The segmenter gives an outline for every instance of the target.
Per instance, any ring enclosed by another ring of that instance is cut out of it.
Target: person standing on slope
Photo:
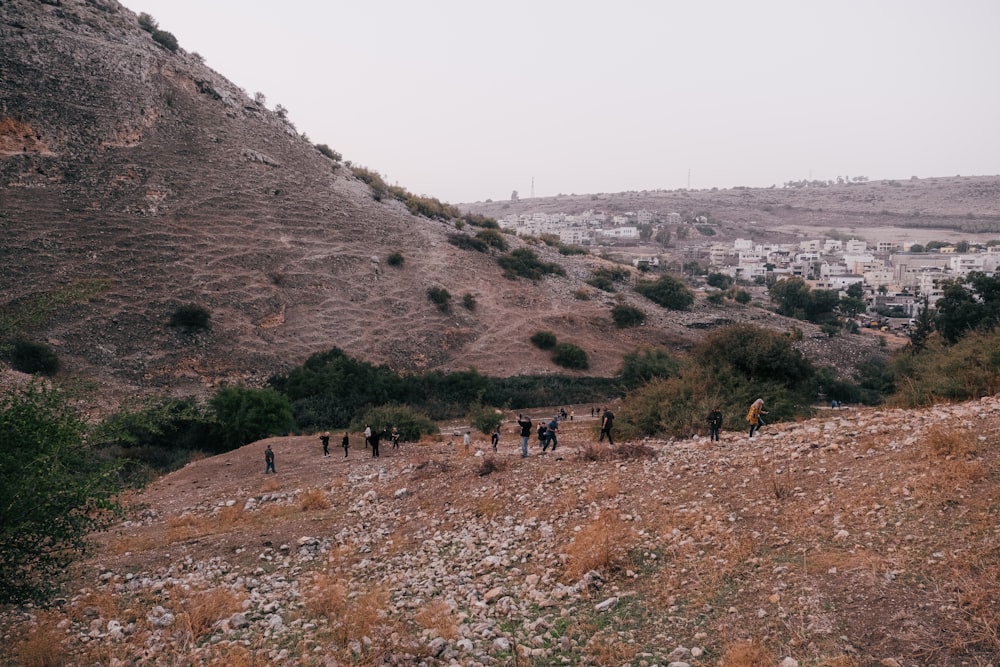
[[[750,425],[749,432],[749,437],[752,438],[755,432],[759,430],[764,424],[761,416],[769,413],[763,407],[764,403],[762,398],[758,398],[751,405],[746,418]]]
[[[521,454],[522,458],[526,458],[528,455],[528,441],[532,432],[532,422],[530,418],[526,417],[522,414],[519,413],[517,423],[520,428],[521,446]]]
[[[611,431],[612,429],[615,416],[611,409],[607,408],[602,415],[601,428],[599,439],[599,442],[603,441],[606,434],[610,447],[614,445]]]
[[[707,417],[710,430],[710,441],[720,441],[720,432],[723,419],[721,411],[718,407],[714,407]]]

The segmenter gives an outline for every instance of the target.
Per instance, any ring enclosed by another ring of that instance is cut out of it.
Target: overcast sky
[[[866,176],[870,179],[1000,174],[1000,0],[684,0],[282,0],[122,0],[132,11],[149,13],[189,51],[201,53],[208,65],[253,95],[262,91],[270,108],[280,103],[298,130],[412,192],[454,203],[506,199],[517,189],[521,197],[660,189],[780,185],[789,180]]]

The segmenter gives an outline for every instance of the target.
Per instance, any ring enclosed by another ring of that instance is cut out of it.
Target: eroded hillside
[[[831,666],[994,665],[1000,652],[1000,535],[998,531],[1000,400],[993,398],[923,410],[843,409],[800,423],[769,426],[751,441],[743,431],[725,431],[718,445],[703,439],[617,443],[614,455],[596,440],[597,421],[578,405],[575,420],[563,422],[557,451],[521,459],[514,424],[505,424],[497,454],[481,439],[468,449],[447,442],[456,425],[446,425],[444,438],[388,448],[375,460],[354,433],[348,459],[336,445],[325,459],[316,435],[272,439],[192,464],[156,482],[133,500],[130,518],[100,537],[100,549],[75,573],[65,600],[56,609],[14,609],[1,618],[6,643],[15,656],[48,657],[90,664],[461,665],[820,665]],[[263,475],[264,444],[276,451],[277,475]],[[739,415],[726,417],[728,428],[740,428]]]

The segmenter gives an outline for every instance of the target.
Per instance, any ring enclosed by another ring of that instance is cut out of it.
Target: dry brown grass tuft
[[[243,598],[232,591],[224,588],[214,588],[188,593],[175,586],[171,591],[172,599],[177,600],[180,611],[178,618],[193,645],[199,644],[212,630],[217,623],[241,610]]]
[[[565,572],[567,580],[575,581],[591,570],[599,570],[609,573],[624,567],[628,562],[628,553],[636,538],[636,532],[614,512],[606,512],[581,528],[576,534],[572,542],[566,547],[565,552],[569,558]]]
[[[769,667],[774,664],[773,654],[761,644],[753,641],[741,641],[727,646],[719,663],[719,667]]]
[[[601,483],[588,486],[581,500],[587,504],[615,498],[621,494],[621,486],[619,477],[616,475],[606,479]]]
[[[421,609],[415,616],[416,623],[426,630],[432,631],[445,640],[452,641],[459,639],[459,633],[455,613],[445,601],[438,599],[430,602]]]
[[[325,492],[320,489],[310,489],[303,494],[300,498],[299,507],[302,511],[325,510],[330,508],[330,502]]]
[[[925,448],[930,457],[941,458],[965,458],[975,453],[978,443],[976,433],[968,429],[954,428],[941,424],[929,427],[924,437]]]
[[[270,476],[265,479],[261,485],[261,493],[272,493],[277,491],[281,489],[281,484],[277,477],[270,477]]]
[[[382,588],[375,588],[355,595],[336,577],[324,574],[318,576],[311,587],[306,591],[305,600],[306,609],[315,616],[324,617],[328,621],[334,642],[339,646],[344,647],[351,641],[360,640],[364,637],[375,637],[377,627],[383,623],[383,617],[387,615],[390,597],[388,592]]]
[[[16,664],[25,667],[60,667],[71,664],[70,657],[61,645],[61,641],[66,635],[48,622],[42,622],[22,640],[14,644],[14,653],[17,658]]]
[[[656,450],[642,443],[627,442],[616,445],[612,447],[601,444],[588,444],[578,450],[577,457],[584,461],[638,460],[656,458],[657,454]]]

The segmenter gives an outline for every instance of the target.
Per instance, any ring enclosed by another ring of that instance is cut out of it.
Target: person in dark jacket
[[[614,445],[611,431],[615,417],[614,413],[608,408],[603,412],[601,423],[601,429],[599,438],[599,442],[603,441],[606,434],[610,446]]]
[[[275,460],[274,453],[269,444],[265,450],[265,474],[272,473],[276,474],[275,465]]]
[[[345,452],[344,457],[346,458],[348,457],[349,443],[349,436],[348,432],[345,432],[342,439],[342,446]]]
[[[532,430],[532,423],[531,419],[519,413],[517,423],[520,429],[522,459],[528,456],[528,443]]]
[[[707,417],[710,430],[710,440],[715,441],[720,441],[720,432],[723,419],[721,411],[718,407],[714,407]]]

